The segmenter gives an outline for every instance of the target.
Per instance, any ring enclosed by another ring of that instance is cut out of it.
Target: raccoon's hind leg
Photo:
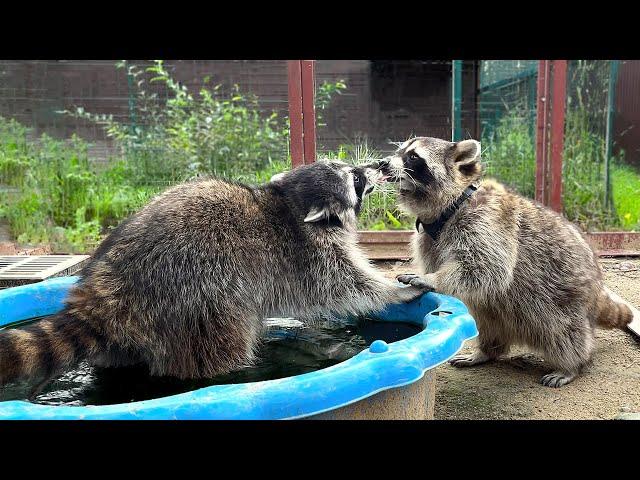
[[[463,354],[455,356],[448,362],[457,367],[465,367],[482,364],[496,359],[502,355],[507,353],[510,347],[512,339],[508,333],[504,330],[503,326],[506,320],[503,316],[500,308],[481,307],[475,307],[469,311],[475,319],[479,331],[478,344],[479,349],[470,354]]]
[[[470,354],[462,354],[454,356],[453,358],[449,360],[450,364],[457,367],[464,367],[482,364],[493,359],[482,352],[483,351],[478,350]]]
[[[579,375],[561,371],[554,371],[549,374],[543,376],[541,380],[541,384],[545,386],[556,388],[563,386],[569,383],[575,379]]]
[[[570,383],[580,375],[584,367],[590,363],[594,344],[594,334],[593,329],[589,324],[585,316],[577,315],[572,318],[566,318],[558,322],[553,326],[558,330],[552,329],[542,348],[545,359],[557,369],[541,378],[541,383],[545,386],[557,388]]]
[[[152,375],[171,376],[182,378],[209,378],[248,367],[255,363],[262,330],[262,317],[255,312],[232,305],[225,305],[216,310],[203,311],[200,316],[190,319],[190,325],[188,330],[181,331],[179,336],[172,335],[163,337],[160,341],[150,345],[149,352],[144,353]]]

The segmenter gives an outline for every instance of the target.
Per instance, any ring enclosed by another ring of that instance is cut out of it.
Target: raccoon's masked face
[[[319,161],[312,164],[302,166],[288,172],[284,172],[273,176],[270,180],[280,186],[288,197],[292,199],[306,223],[314,223],[318,222],[331,225],[339,223],[347,228],[355,226],[357,216],[361,209],[363,198],[373,191],[374,187],[385,175],[374,165],[353,166],[339,161]]]
[[[386,177],[387,181],[398,183],[398,201],[412,213],[419,213],[427,204],[435,209],[444,208],[453,201],[471,184],[481,176],[482,170],[480,159],[480,143],[475,140],[466,140],[458,142],[450,142],[441,139],[426,137],[417,137],[404,142],[395,153],[379,162],[379,169]]]

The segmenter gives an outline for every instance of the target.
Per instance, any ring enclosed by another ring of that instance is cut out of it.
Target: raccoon
[[[22,379],[47,381],[83,360],[98,366],[121,366],[137,363],[147,364],[150,374],[183,378],[211,377],[252,364],[261,335],[263,318],[278,316],[311,316],[325,311],[338,315],[359,315],[379,310],[389,303],[407,302],[423,294],[424,290],[388,280],[370,264],[357,245],[356,223],[363,197],[372,191],[381,173],[365,166],[351,166],[334,160],[307,165],[276,175],[265,185],[253,186],[220,179],[202,180],[170,188],[120,225],[99,245],[68,295],[64,309],[56,315],[27,326],[0,332],[0,385]]]
[[[398,200],[401,208],[418,217],[412,243],[413,257],[422,275],[400,275],[397,280],[410,285],[433,289],[462,299],[476,319],[479,331],[479,351],[470,355],[459,355],[450,360],[453,365],[463,367],[490,361],[508,352],[511,345],[521,344],[541,352],[554,370],[541,379],[543,385],[559,388],[576,378],[591,360],[595,327],[624,328],[635,318],[640,320],[639,311],[604,287],[602,273],[595,254],[576,227],[560,215],[507,189],[493,179],[481,180],[480,143],[472,139],[454,143],[435,138],[417,137],[402,144],[395,154],[383,160],[380,167],[398,186]]]

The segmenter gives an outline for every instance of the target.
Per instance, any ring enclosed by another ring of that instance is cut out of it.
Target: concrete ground
[[[507,358],[496,362],[467,368],[458,368],[445,364],[436,368],[436,394],[435,419],[611,419],[619,417],[633,418],[632,413],[640,412],[640,341],[625,331],[598,330],[596,337],[596,348],[592,364],[581,377],[559,389],[542,386],[539,381],[549,370],[540,356],[531,353],[523,348],[513,349]],[[640,309],[640,259],[601,259],[607,286]],[[392,279],[396,274],[411,272],[411,266],[402,262],[382,262],[377,265]],[[471,350],[477,340],[473,340],[463,347],[463,353]]]

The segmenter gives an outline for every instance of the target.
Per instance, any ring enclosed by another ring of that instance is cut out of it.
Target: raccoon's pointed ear
[[[469,165],[480,161],[481,146],[480,142],[470,139],[461,141],[455,144],[454,161],[458,166]]]
[[[329,218],[329,212],[327,208],[321,208],[313,207],[308,213],[303,222],[309,223],[316,222],[325,219]]]
[[[283,178],[288,172],[284,171],[286,172],[283,172],[273,175],[270,180],[272,182],[274,182],[282,180]]]

